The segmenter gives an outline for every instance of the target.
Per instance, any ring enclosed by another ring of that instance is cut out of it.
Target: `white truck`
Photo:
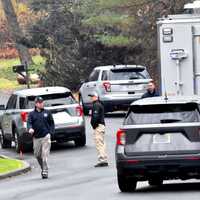
[[[160,61],[160,90],[162,95],[165,95],[167,93],[168,96],[183,95],[200,95],[200,0],[185,5],[185,13],[177,15],[171,15],[158,19],[157,23],[158,31],[158,41]]]

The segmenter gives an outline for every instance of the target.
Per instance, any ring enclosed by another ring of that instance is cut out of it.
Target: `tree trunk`
[[[11,33],[12,38],[15,43],[16,48],[18,51],[21,63],[31,65],[33,62],[30,54],[28,50],[28,48],[21,44],[21,41],[24,36],[24,35],[21,29],[20,28],[15,11],[12,4],[11,0],[0,0],[2,1],[2,5],[4,10],[5,16],[6,17],[9,30]]]

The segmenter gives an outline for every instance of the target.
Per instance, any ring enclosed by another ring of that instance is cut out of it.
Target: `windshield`
[[[67,105],[76,103],[76,101],[70,92],[68,92],[64,93],[51,94],[45,95],[40,95],[44,100],[44,106],[47,107],[63,105]],[[35,101],[35,96],[29,96],[28,99],[28,108],[34,108],[35,104],[34,99]]]
[[[108,79],[111,80],[130,80],[141,79],[145,79],[149,78],[149,76],[146,70],[144,69],[145,70],[140,70],[140,71],[132,69],[133,70],[113,70],[109,71]]]
[[[156,105],[152,105],[132,106],[130,109],[125,119],[124,123],[125,125],[144,124],[158,124],[163,123],[184,122],[198,122],[200,121],[200,117],[198,108],[197,104],[193,103],[189,103],[191,104],[176,104]]]

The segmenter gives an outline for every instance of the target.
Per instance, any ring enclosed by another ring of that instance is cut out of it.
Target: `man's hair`
[[[151,83],[155,85],[155,82],[156,81],[152,80],[148,83]]]

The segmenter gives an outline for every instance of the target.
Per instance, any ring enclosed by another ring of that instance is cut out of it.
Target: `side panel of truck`
[[[161,84],[160,87],[161,93],[163,96],[166,92],[169,96],[182,95],[200,95],[200,20],[195,17],[190,16],[184,17],[184,14],[183,17],[179,16],[176,16],[158,21],[158,43],[160,59],[160,80]],[[171,52],[174,51],[182,51],[185,53],[185,57],[178,63],[177,60],[172,57]],[[167,33],[163,32],[166,30],[171,30]],[[170,40],[164,40],[168,38]],[[179,89],[177,86],[178,83]]]

